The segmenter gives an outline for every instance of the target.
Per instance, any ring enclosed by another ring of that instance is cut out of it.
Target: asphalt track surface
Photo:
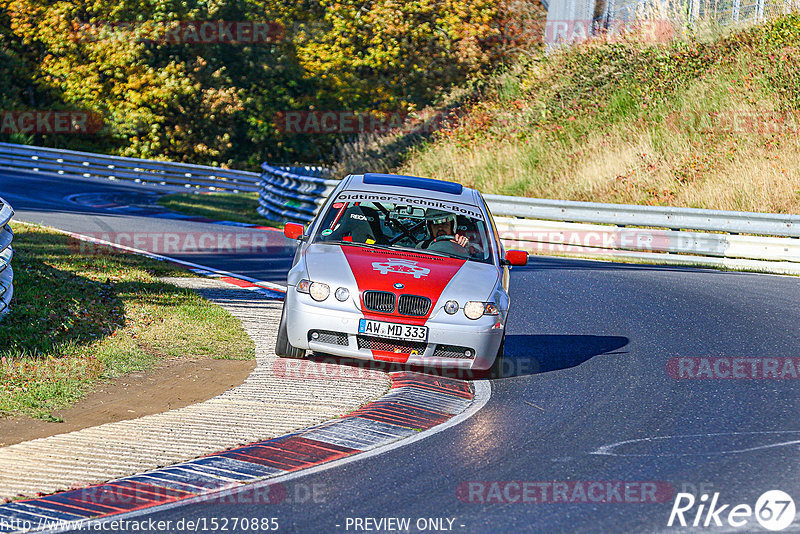
[[[726,525],[729,508],[720,516],[723,527],[667,527],[675,495],[644,502],[619,502],[613,490],[607,493],[612,502],[525,502],[507,481],[548,482],[569,481],[570,489],[592,483],[648,482],[675,492],[719,494],[719,505],[754,504],[764,491],[779,489],[800,500],[800,381],[789,379],[674,379],[666,370],[673,358],[775,358],[800,356],[800,278],[686,268],[630,265],[534,256],[526,267],[512,269],[512,309],[506,344],[507,370],[512,376],[492,381],[492,395],[485,407],[465,422],[401,448],[285,481],[287,498],[278,504],[250,503],[252,496],[178,506],[146,513],[136,519],[172,520],[172,532],[188,532],[187,521],[198,521],[209,531],[254,531],[242,527],[241,518],[276,518],[281,532],[377,532],[380,519],[409,518],[411,531],[481,532],[765,532],[752,516],[740,529]],[[132,189],[116,184],[26,177],[0,173],[0,194],[14,206],[19,220],[43,223],[78,232],[96,231],[102,226],[154,231],[186,224],[197,232],[206,228],[157,218],[108,213],[74,206],[63,198],[78,191],[109,192]],[[291,255],[284,250],[281,258],[209,256],[198,262],[277,282]],[[429,518],[443,518],[442,528],[417,529]],[[800,532],[800,514],[785,531]],[[691,522],[699,508],[695,505],[684,517]],[[495,489],[509,487],[508,496],[498,495]]]
[[[133,237],[139,237],[142,244],[135,247],[222,270],[231,271],[270,282],[285,283],[287,272],[291,265],[293,250],[291,243],[278,232],[270,232],[166,218],[170,214],[155,204],[160,191],[187,192],[183,188],[146,187],[128,182],[46,176],[0,170],[0,194],[15,210],[15,220],[41,224],[68,231],[100,237],[110,235],[113,241],[128,246],[134,246]],[[183,245],[188,243],[186,237],[198,243],[205,233],[211,236],[205,253]],[[172,248],[165,246],[163,238],[166,233],[178,239],[178,245]],[[117,207],[95,207],[110,204]],[[161,235],[161,241],[152,238]],[[235,241],[239,234],[239,246]]]

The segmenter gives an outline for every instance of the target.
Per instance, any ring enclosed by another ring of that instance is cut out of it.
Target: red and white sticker
[[[425,277],[430,273],[430,269],[428,268],[418,266],[418,262],[413,260],[391,258],[385,261],[372,263],[373,269],[378,271],[384,275],[391,273],[408,274],[417,279]]]

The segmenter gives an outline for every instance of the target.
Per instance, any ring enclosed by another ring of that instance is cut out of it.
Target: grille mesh
[[[474,359],[475,355],[475,350],[466,347],[447,345],[437,345],[434,352],[434,357],[468,359]],[[466,356],[464,352],[470,350],[471,356]]]
[[[387,313],[393,312],[395,307],[395,296],[393,293],[381,291],[365,291],[363,295],[364,303],[365,308],[372,311]]]
[[[313,341],[322,343],[338,345],[348,345],[348,338],[347,334],[339,332],[316,330],[309,332],[308,337],[309,341]],[[313,339],[312,335],[317,332],[319,335],[317,339]]]
[[[403,354],[409,354],[415,350],[421,355],[427,347],[427,343],[423,342],[413,342],[397,340],[391,340],[360,335],[357,338],[358,348],[393,352],[398,351]]]
[[[426,297],[411,295],[401,295],[398,302],[398,311],[400,314],[412,316],[425,316],[429,311],[431,304],[431,300]]]

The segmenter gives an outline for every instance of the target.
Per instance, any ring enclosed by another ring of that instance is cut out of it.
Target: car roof
[[[410,176],[373,173],[366,173],[362,175],[350,175],[342,190],[357,190],[375,193],[395,194],[414,191],[418,194],[423,193],[425,198],[437,200],[455,201],[478,206],[476,190],[465,187],[458,183],[440,180]]]

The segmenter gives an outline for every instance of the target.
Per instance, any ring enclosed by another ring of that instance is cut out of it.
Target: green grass
[[[97,381],[151,368],[166,358],[196,357],[254,359],[254,345],[237,320],[226,311],[195,293],[158,280],[164,276],[193,276],[185,270],[141,256],[119,253],[103,247],[82,248],[81,242],[46,228],[13,223],[15,252],[13,260],[15,292],[10,313],[0,323],[0,416],[25,414],[49,420],[52,410],[68,405],[83,397]]]
[[[274,226],[278,224],[268,220],[257,213],[258,203],[258,193],[212,193],[206,194],[178,193],[163,196],[157,202],[162,206],[173,211],[189,215],[204,217],[215,220],[224,220],[266,226]]]
[[[748,28],[699,35],[688,32],[668,42],[652,44],[635,37],[611,42],[593,41],[555,53],[533,55],[476,84],[470,102],[462,107],[463,120],[394,157],[376,149],[393,145],[374,141],[360,149],[357,142],[343,148],[348,167],[453,180],[489,193],[558,199],[800,214],[800,14],[793,14]],[[382,162],[401,162],[386,168]]]

